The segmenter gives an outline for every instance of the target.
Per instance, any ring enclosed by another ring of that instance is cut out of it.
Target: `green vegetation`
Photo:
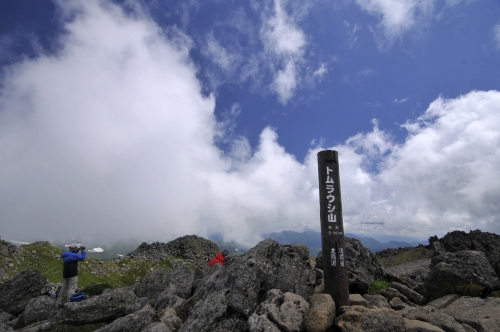
[[[158,262],[137,259],[125,257],[127,258],[104,261],[88,258],[85,261],[79,262],[79,274],[78,287],[87,289],[88,294],[96,292],[101,292],[106,288],[117,288],[131,285],[143,278],[152,269],[171,269],[171,265],[169,260]],[[39,271],[46,277],[49,282],[56,283],[62,282],[62,261],[60,257],[62,250],[49,245],[40,245],[33,244],[22,246],[17,248],[17,252],[13,254],[0,253],[0,271],[3,271],[2,281],[9,279],[30,267]],[[175,259],[182,259],[180,256]]]
[[[433,250],[428,249],[423,245],[421,246],[413,247],[403,252],[398,254],[391,257],[378,257],[378,259],[385,268],[402,264],[410,262],[421,259],[431,258],[433,255]]]
[[[370,295],[374,295],[378,294],[378,291],[389,287],[390,286],[390,282],[383,280],[375,280],[368,288],[368,292]]]

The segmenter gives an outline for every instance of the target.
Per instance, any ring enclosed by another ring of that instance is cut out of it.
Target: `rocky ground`
[[[336,307],[329,294],[324,294],[321,252],[316,259],[316,269],[311,266],[308,248],[304,245],[281,245],[271,239],[263,241],[243,255],[226,257],[226,266],[207,267],[206,260],[218,251],[217,245],[197,236],[183,237],[168,243],[143,244],[126,258],[113,264],[121,264],[119,273],[125,274],[132,269],[126,263],[149,264],[146,273],[128,286],[105,290],[82,302],[68,303],[62,308],[56,307],[54,298],[42,294],[58,285],[47,280],[47,274],[33,268],[26,269],[12,277],[6,278],[0,288],[0,331],[181,331],[249,331],[253,332],[286,331],[413,331],[500,331],[500,280],[494,267],[498,267],[496,242],[500,237],[494,234],[476,231],[469,233],[448,234],[442,239],[436,239],[432,248],[424,248],[433,258],[424,258],[402,265],[384,268],[377,257],[355,239],[346,239],[346,253],[352,306]],[[3,268],[10,272],[21,258],[32,261],[34,246],[18,247],[2,244],[0,254],[5,264],[10,258],[12,266]],[[374,289],[373,284],[384,285],[381,289]],[[39,248],[47,247],[47,243],[38,244]],[[397,254],[391,254],[389,258],[396,259]]]

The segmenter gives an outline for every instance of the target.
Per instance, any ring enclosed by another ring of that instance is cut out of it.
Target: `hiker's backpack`
[[[78,302],[84,300],[88,298],[86,294],[83,292],[79,292],[81,293],[76,293],[70,297],[69,301],[72,302]]]

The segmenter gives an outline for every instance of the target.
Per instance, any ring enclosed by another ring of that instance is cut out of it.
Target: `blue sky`
[[[362,235],[389,234],[425,238],[455,230],[479,229],[500,234],[500,54],[500,1],[463,0],[227,1],[15,1],[0,2],[0,219],[3,238],[23,241],[77,237],[110,240],[133,238],[166,241],[182,235],[223,233],[226,239],[255,244],[262,234],[284,230],[319,230],[316,152],[326,148],[339,151],[345,231]]]

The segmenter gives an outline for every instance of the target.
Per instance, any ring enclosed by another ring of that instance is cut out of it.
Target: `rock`
[[[155,302],[155,309],[156,311],[160,311],[166,308],[176,308],[180,307],[184,304],[185,300],[176,295],[175,296],[176,290],[176,286],[172,284],[170,284],[168,288],[163,291],[157,298]]]
[[[40,295],[42,290],[47,285],[47,279],[38,271],[30,268],[24,271],[23,271],[11,279],[4,282],[0,287],[0,307],[10,314],[17,315],[23,311],[29,300]]]
[[[477,332],[477,330],[466,324],[461,324],[464,329],[468,332]]]
[[[183,323],[181,319],[177,316],[176,311],[174,308],[167,308],[158,314],[159,320],[167,326],[170,330],[174,332],[178,330],[182,325]]]
[[[430,257],[425,259],[421,259],[385,268],[386,273],[391,276],[391,279],[398,279],[398,278],[412,289],[416,290],[424,288],[424,283],[430,270],[431,261]]]
[[[179,331],[191,331],[220,330],[224,328],[228,330],[248,329],[248,320],[257,307],[266,297],[267,292],[272,289],[279,289],[282,293],[291,292],[301,296],[307,300],[313,294],[316,278],[315,272],[311,269],[308,261],[303,261],[300,254],[293,251],[294,246],[285,247],[280,245],[274,239],[268,239],[261,242],[244,254],[231,259],[231,263],[226,266],[215,265],[204,278],[203,283],[197,288],[192,297],[185,302],[181,309],[188,318]],[[230,325],[222,326],[223,321]]]
[[[140,332],[172,332],[165,324],[160,322],[155,322],[157,323],[153,323],[148,326],[143,330]]]
[[[443,247],[449,252],[455,252],[467,250],[479,251],[484,252],[491,266],[494,270],[498,278],[500,278],[500,235],[478,230],[472,231],[472,230],[468,233],[461,231],[454,231],[446,234],[440,241]]]
[[[468,325],[480,332],[485,331],[500,331],[500,298],[491,298],[483,299],[475,297],[461,297],[447,307],[439,311],[450,316],[460,323]]]
[[[403,317],[408,319],[417,320],[423,321],[436,326],[442,329],[447,332],[466,332],[464,328],[453,318],[445,313],[441,312],[438,309],[431,307],[426,306],[424,307],[411,308],[407,313],[403,313]]]
[[[111,323],[99,329],[95,330],[95,332],[133,332],[140,331],[150,324],[155,316],[155,312],[149,304],[148,304],[139,310],[126,316],[119,318],[115,320]]]
[[[309,304],[300,296],[289,292],[283,293],[280,290],[274,289],[268,292],[265,301],[259,305],[255,311],[257,315],[264,315],[281,330],[287,332],[300,332],[303,328],[304,316],[309,309]]]
[[[13,320],[14,318],[15,320],[15,316],[10,314],[9,313],[4,311],[1,308],[0,311],[0,323],[5,323]]]
[[[51,246],[50,242],[48,241],[37,241],[30,244],[32,246],[43,247],[47,247]]]
[[[397,297],[393,297],[389,302],[390,305],[392,309],[397,310],[401,310],[405,308],[406,306],[403,301],[399,298]]]
[[[445,251],[440,242],[438,241],[436,241],[432,243],[433,255],[433,256],[437,256],[443,254]]]
[[[219,248],[214,242],[195,235],[188,235],[176,239],[167,243],[156,242],[151,244],[143,243],[135,250],[127,255],[127,257],[134,257],[140,259],[154,261],[160,261],[169,260],[173,268],[187,268],[196,266],[199,261],[208,262],[208,260],[214,256],[219,252]]]
[[[356,305],[367,307],[367,301],[359,294],[350,294],[349,297],[349,302],[351,306]]]
[[[368,286],[375,280],[383,279],[386,274],[382,266],[374,254],[367,248],[362,245],[361,241],[353,238],[345,237],[345,241],[349,287],[349,292],[353,294],[357,293],[362,294],[368,293]],[[323,257],[321,250],[316,257],[316,268],[323,269]]]
[[[0,323],[0,331],[14,331],[14,329],[6,324],[4,323]],[[277,331],[279,332],[279,330]]]
[[[4,241],[0,239],[0,254],[7,256],[16,254],[19,250],[19,249],[20,248],[15,245],[8,242]]]
[[[19,329],[34,323],[46,320],[57,310],[56,299],[49,296],[41,296],[34,298],[30,299],[26,306],[24,310],[20,315],[18,320],[15,326],[16,329]]]
[[[404,323],[405,331],[408,332],[445,332],[444,330],[436,326],[429,323],[417,320],[409,320],[411,319],[404,318]]]
[[[376,295],[362,294],[363,298],[367,301],[367,306],[369,309],[380,308],[391,308],[387,300],[384,296],[380,295]]]
[[[396,282],[392,282],[390,286],[390,287],[395,289],[408,298],[408,300],[416,304],[420,305],[424,305],[426,302],[426,300],[424,296],[418,293],[411,289],[406,286]]]
[[[364,247],[359,239],[350,238],[346,237],[345,240],[347,264],[349,283],[349,292],[353,294],[355,293],[364,294],[368,292],[368,287],[374,280],[382,279],[385,275],[384,269],[375,256],[369,249]]]
[[[332,326],[335,318],[336,308],[335,304],[332,298],[329,294],[314,294],[311,298],[309,302],[309,309],[304,317],[304,327],[307,332],[323,332],[331,326]]]
[[[380,290],[379,293],[379,294],[383,296],[388,300],[390,300],[396,297],[400,299],[405,303],[409,304],[411,303],[408,299],[407,297],[402,294],[397,290],[393,288],[389,287],[388,288]]]
[[[280,329],[275,326],[266,316],[265,314],[261,315],[256,315],[258,314],[254,313],[249,317],[248,322],[249,328],[249,332],[280,332]]]
[[[456,294],[449,294],[428,303],[427,302],[427,306],[436,307],[434,308],[441,309],[446,307],[460,297]]]
[[[164,290],[168,288],[170,284],[174,284],[175,288],[174,294],[182,298],[188,299],[191,295],[191,289],[194,278],[194,271],[186,269],[176,269],[172,270],[156,269],[151,272],[144,277],[135,288],[135,294],[139,297],[147,297],[152,300],[156,300],[158,296],[164,292]]]
[[[101,295],[79,302],[71,302],[65,303],[64,307],[57,312],[54,318],[55,324],[70,324],[75,325],[111,321],[129,314],[143,308],[148,303],[148,297],[138,298],[131,289],[122,288],[122,289],[107,290]]]
[[[382,332],[386,331],[397,332],[405,332],[403,316],[397,312],[391,309],[383,308],[370,309],[360,306],[353,306],[351,307],[347,307],[344,313],[336,318],[335,322],[335,326],[339,331],[346,332],[357,332],[361,331],[366,332]]]
[[[453,294],[478,296],[480,291],[484,286],[488,285],[495,289],[500,288],[500,280],[496,275],[489,263],[484,253],[479,251],[460,251],[453,253],[446,253],[432,258],[430,272],[425,282],[425,285],[430,298],[434,299],[447,294]]]

